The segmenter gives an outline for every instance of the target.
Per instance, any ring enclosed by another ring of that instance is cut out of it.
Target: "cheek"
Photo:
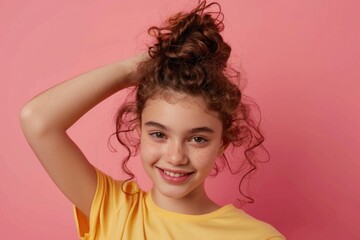
[[[189,152],[191,156],[193,166],[194,165],[196,165],[197,168],[209,169],[213,169],[212,168],[215,162],[214,153],[213,153],[210,151],[203,150],[199,149],[192,149],[194,150],[190,150]]]
[[[144,164],[150,164],[157,161],[161,155],[161,151],[157,145],[150,143],[145,140],[146,141],[141,141],[140,148],[140,152],[141,160],[143,163]]]

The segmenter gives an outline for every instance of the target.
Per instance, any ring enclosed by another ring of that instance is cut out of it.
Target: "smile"
[[[164,180],[170,183],[175,184],[181,184],[186,182],[194,172],[175,172],[159,168],[158,169],[159,171]]]

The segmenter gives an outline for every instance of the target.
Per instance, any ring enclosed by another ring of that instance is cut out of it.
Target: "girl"
[[[240,89],[229,80],[225,73],[227,62],[231,49],[223,40],[219,33],[223,28],[220,11],[215,17],[206,11],[213,3],[207,5],[205,0],[189,13],[179,13],[168,20],[165,26],[149,28],[149,33],[156,37],[156,42],[146,53],[96,69],[60,84],[38,95],[21,109],[21,126],[31,147],[54,182],[73,204],[80,239],[265,239],[285,239],[282,235],[273,227],[252,217],[231,205],[219,206],[208,197],[204,188],[204,181],[213,168],[217,169],[215,162],[217,158],[222,156],[229,145],[246,147],[246,160],[252,163],[252,150],[261,144],[263,139],[254,138],[256,131],[249,118],[248,109],[242,101]],[[80,117],[104,99],[121,90],[133,86],[136,90],[136,100],[123,105],[118,111],[116,136],[128,151],[128,156],[123,163],[124,170],[131,175],[125,164],[139,147],[143,166],[153,183],[153,187],[150,192],[143,192],[132,179],[121,181],[115,180],[90,164],[77,146],[69,137],[66,132]],[[139,133],[140,140],[139,144],[128,136],[129,132]]]

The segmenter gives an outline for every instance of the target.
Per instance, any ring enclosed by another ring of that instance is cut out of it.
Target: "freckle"
[[[192,157],[195,160],[199,162],[207,161],[206,160],[205,158],[204,160],[204,155],[201,151],[194,149],[193,149],[189,151],[189,153]]]
[[[152,150],[148,153],[154,158],[159,158],[162,154],[162,153],[161,149],[160,149],[156,147],[157,148],[152,148]]]

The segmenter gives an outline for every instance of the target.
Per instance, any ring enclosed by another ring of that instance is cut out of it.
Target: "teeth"
[[[175,178],[180,177],[187,175],[186,173],[175,173],[165,170],[163,170],[164,173],[172,177],[177,177]]]

